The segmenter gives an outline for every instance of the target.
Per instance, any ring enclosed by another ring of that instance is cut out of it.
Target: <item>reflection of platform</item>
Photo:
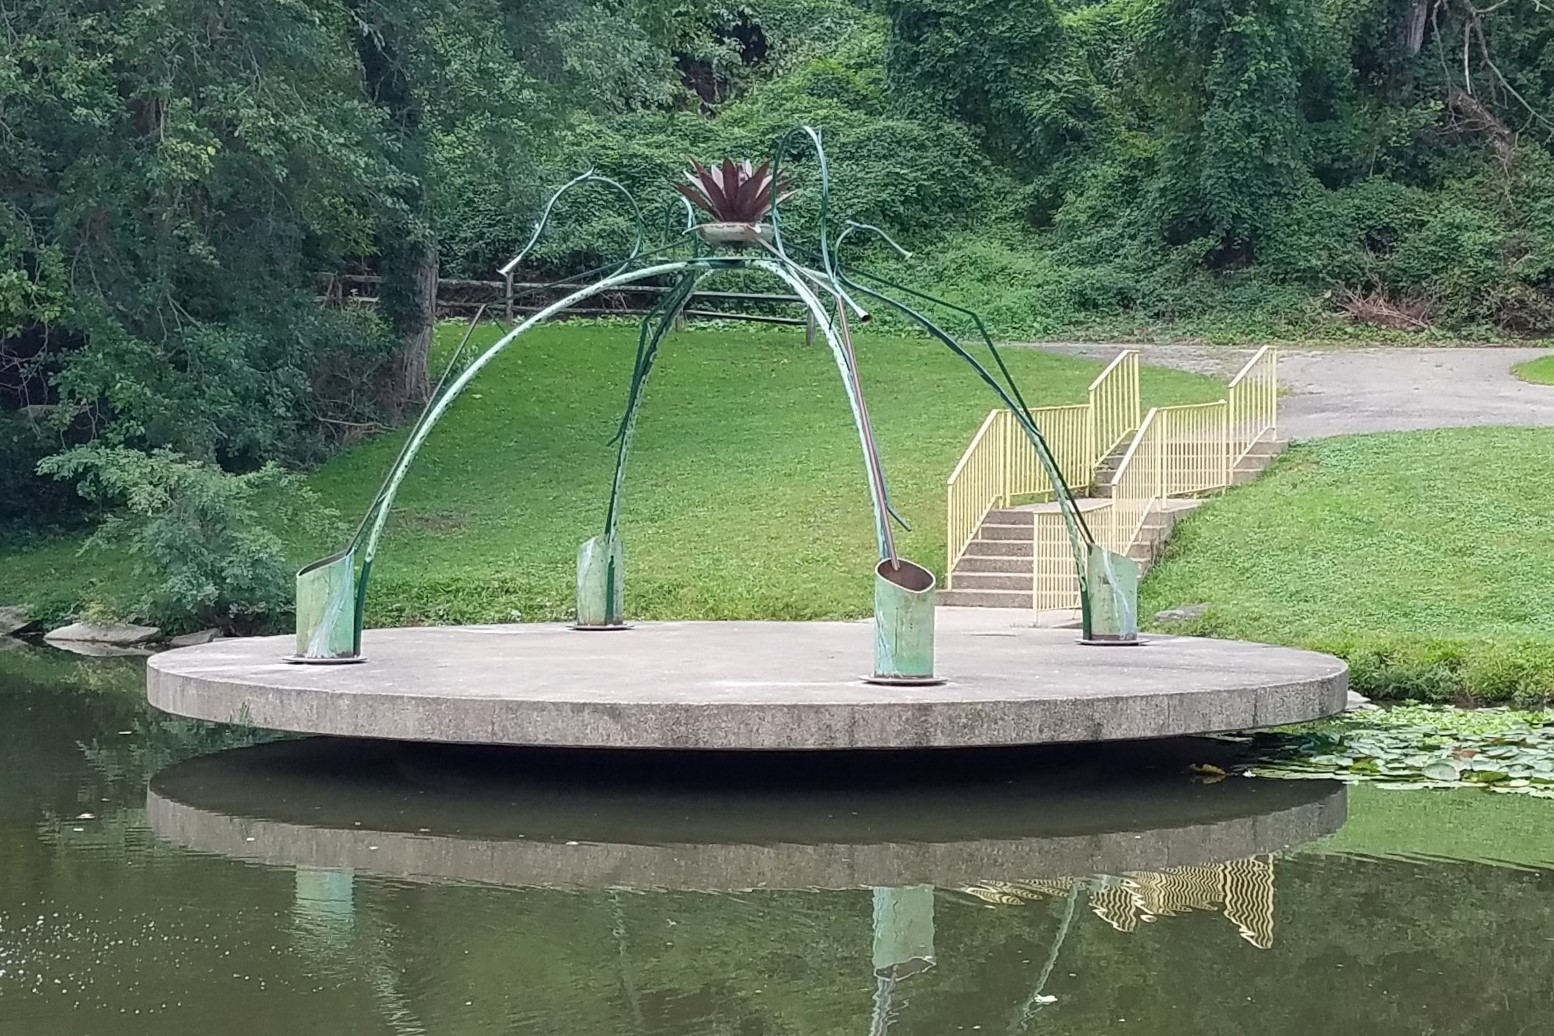
[[[1234,641],[1158,636],[1137,647],[1080,647],[1071,631],[1032,629],[1027,612],[1018,621],[979,609],[940,609],[937,649],[942,686],[881,688],[860,681],[873,659],[873,626],[867,622],[650,622],[607,636],[549,624],[373,630],[364,634],[365,665],[317,667],[286,665],[289,638],[225,640],[155,656],[147,666],[150,703],[173,714],[284,730],[405,740],[589,747],[712,749],[815,749],[983,746],[1124,739],[1254,728],[1313,719],[1343,709],[1347,680],[1344,662],[1323,654]]]
[[[958,885],[1216,864],[1308,842],[1337,830],[1345,819],[1345,789],[1328,783],[1231,779],[1205,787],[1181,776],[1189,760],[1213,758],[1214,744],[1169,742],[1113,747],[973,754],[939,764],[912,753],[892,767],[871,754],[824,767],[785,755],[756,767],[725,757],[686,769],[665,766],[661,757],[432,749],[312,739],[279,743],[194,759],[161,772],[148,793],[148,821],[156,835],[188,848],[271,865],[349,871],[426,880],[531,886],[719,889]]]

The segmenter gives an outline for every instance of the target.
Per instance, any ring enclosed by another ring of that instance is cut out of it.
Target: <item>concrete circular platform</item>
[[[201,757],[166,768],[152,780],[147,796],[147,823],[158,837],[194,851],[275,866],[347,871],[413,880],[535,887],[674,889],[830,889],[927,884],[950,885],[1126,873],[1215,864],[1308,843],[1343,826],[1347,789],[1333,782],[1231,779],[1204,786],[1186,779],[1187,762],[1213,760],[1225,746],[1176,742],[993,753],[926,767],[911,753],[858,758],[832,766],[741,765],[749,754],[682,769],[594,752],[539,756],[522,750],[474,750],[315,739],[280,742]]]
[[[1344,709],[1347,665],[1328,655],[1255,643],[1157,636],[1136,647],[1078,646],[1073,631],[1032,628],[1028,621],[977,609],[942,609],[938,619],[937,670],[948,682],[933,687],[879,687],[860,680],[873,661],[870,622],[646,622],[624,632],[582,632],[551,624],[369,630],[363,639],[364,665],[302,666],[284,663],[291,638],[243,638],[170,651],[147,661],[150,704],[175,715],[287,731],[402,740],[509,745],[724,750],[974,747],[1146,738],[1256,728],[1310,720]]]

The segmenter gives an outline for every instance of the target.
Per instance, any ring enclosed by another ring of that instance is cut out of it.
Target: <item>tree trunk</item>
[[[421,113],[405,68],[400,38],[406,28],[391,18],[391,9],[361,0],[352,0],[351,8],[358,21],[357,44],[365,92],[387,115],[400,141],[396,162],[409,181],[401,196],[403,208],[388,214],[378,230],[378,259],[382,281],[380,287],[380,307],[399,341],[382,394],[382,405],[389,415],[397,418],[426,401],[430,391],[428,364],[436,317],[436,292],[439,268],[437,243],[431,226],[430,201],[425,183],[427,142],[421,123]]]
[[[1400,27],[1400,42],[1404,55],[1410,59],[1418,55],[1422,47],[1429,9],[1431,0],[1410,0]]]
[[[410,276],[410,301],[420,319],[408,319],[413,315],[406,311],[398,329],[400,340],[393,361],[386,402],[393,410],[400,411],[422,405],[430,395],[429,359],[435,328],[439,263],[438,250],[434,242],[427,242],[418,249]]]

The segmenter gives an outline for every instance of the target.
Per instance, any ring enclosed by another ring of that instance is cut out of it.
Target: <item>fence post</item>
[[[504,317],[510,322],[513,318],[514,276],[513,272],[509,271],[504,276],[505,287],[504,288]]]
[[[1271,441],[1278,441],[1277,421],[1278,406],[1277,401],[1277,375],[1278,353],[1277,349],[1271,349],[1269,355],[1269,370],[1268,385]]]
[[[1007,410],[1002,408],[997,411],[1000,431],[998,438],[1000,446],[999,497],[1000,507],[1008,507],[1011,501],[1010,489],[1011,479],[1010,472],[1013,448],[1011,443],[1014,424]]]
[[[1137,430],[1142,420],[1139,357],[1138,351],[1130,351],[1129,374],[1129,392],[1131,396],[1131,427]]]
[[[1220,408],[1220,441],[1218,481],[1222,490],[1229,487],[1230,482],[1229,459],[1230,444],[1229,401],[1227,397]]]

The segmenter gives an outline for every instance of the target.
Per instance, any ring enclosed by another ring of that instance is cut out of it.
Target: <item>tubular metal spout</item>
[[[936,579],[930,570],[907,560],[886,558],[876,565],[875,596],[875,672],[868,682],[884,684],[930,684],[944,682],[934,676],[934,619]]]
[[[620,539],[595,536],[584,542],[578,552],[576,595],[577,629],[624,628],[623,590],[624,574],[623,548]]]
[[[1088,555],[1086,589],[1088,607],[1085,611],[1087,622],[1080,643],[1096,645],[1139,645],[1137,621],[1139,565],[1130,558],[1110,551],[1098,544],[1092,544]]]
[[[359,650],[356,609],[357,595],[355,546],[298,570],[296,578],[296,653],[286,661],[310,664],[328,664],[363,660]]]

